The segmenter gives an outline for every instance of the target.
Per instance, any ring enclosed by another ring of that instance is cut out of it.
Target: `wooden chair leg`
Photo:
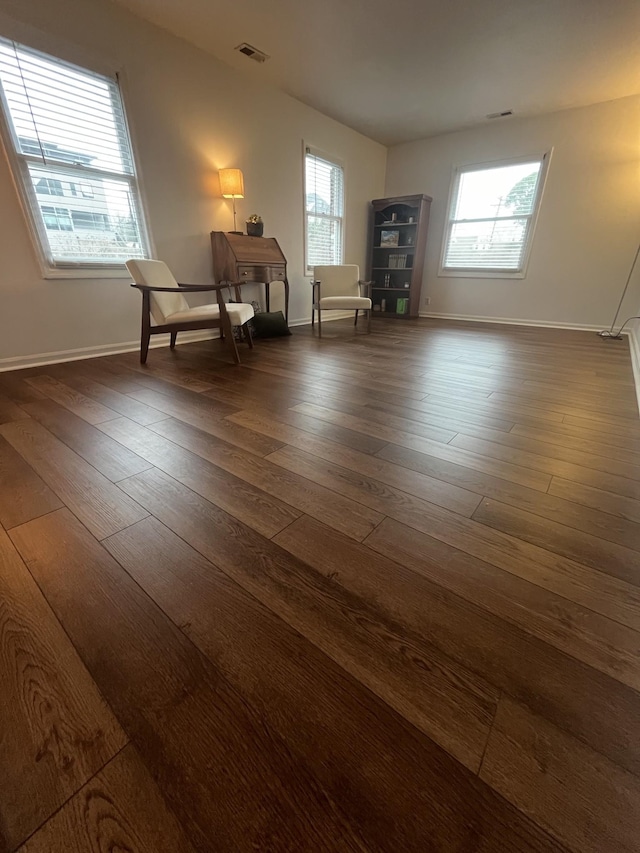
[[[367,333],[371,333],[371,319],[372,309],[368,309],[367,312]]]
[[[315,317],[315,310],[312,304],[311,322],[312,328],[314,327]]]
[[[250,349],[253,349],[254,347],[253,339],[251,330],[250,321],[248,321],[244,326],[246,333],[248,344]]]
[[[145,364],[147,360],[150,338],[150,333],[148,329],[143,329],[141,338],[140,359],[140,364]]]
[[[320,337],[322,336],[321,323],[321,313],[322,313],[320,309],[318,309],[318,336]]]
[[[227,314],[225,318],[221,323],[220,329],[221,335],[229,350],[233,359],[236,364],[240,364],[240,358],[234,337],[232,328]]]
[[[355,311],[355,315],[354,326],[357,326],[359,309],[356,309]]]
[[[145,290],[142,294],[141,338],[140,355],[140,364],[146,364],[150,338],[151,333],[150,330],[151,325],[150,320],[150,297],[149,292]]]
[[[170,348],[173,349],[175,348],[177,336],[177,332],[171,332],[170,335]]]

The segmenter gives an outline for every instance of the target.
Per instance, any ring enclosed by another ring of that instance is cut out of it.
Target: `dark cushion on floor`
[[[282,311],[276,312],[263,312],[255,314],[251,322],[254,336],[258,338],[266,338],[292,335]]]

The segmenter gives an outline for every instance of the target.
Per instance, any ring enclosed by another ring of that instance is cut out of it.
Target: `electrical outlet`
[[[430,297],[426,297],[424,303],[426,306],[430,305],[431,300]]]

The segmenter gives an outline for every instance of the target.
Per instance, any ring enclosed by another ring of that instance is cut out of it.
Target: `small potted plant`
[[[258,214],[253,214],[248,217],[246,223],[247,235],[250,236],[261,237],[263,234],[264,224],[262,219]]]

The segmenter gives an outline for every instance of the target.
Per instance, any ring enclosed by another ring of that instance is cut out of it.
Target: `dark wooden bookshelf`
[[[431,198],[422,194],[373,200],[372,207],[368,279],[372,281],[374,316],[399,317],[418,317],[424,265]],[[382,246],[383,231],[398,231],[398,245],[386,242]],[[393,265],[391,256],[400,255],[406,266]],[[397,311],[399,299],[407,299],[406,311]]]

